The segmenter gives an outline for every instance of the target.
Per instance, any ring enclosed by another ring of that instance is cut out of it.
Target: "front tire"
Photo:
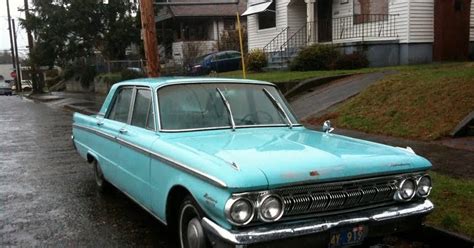
[[[179,209],[178,216],[178,228],[180,247],[183,248],[205,248],[210,247],[202,225],[201,226],[202,213],[192,197],[188,195],[184,199]]]

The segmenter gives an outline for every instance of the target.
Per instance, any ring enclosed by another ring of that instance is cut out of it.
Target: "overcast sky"
[[[17,31],[17,40],[19,48],[19,53],[24,56],[27,52],[26,47],[27,49],[27,37],[25,31],[19,27],[19,18],[24,18],[24,13],[17,10],[24,7],[24,0],[10,0],[10,9],[11,17],[15,19],[15,23]],[[10,51],[10,43],[8,30],[7,11],[6,4],[6,0],[1,0],[0,3],[0,51],[6,50]]]

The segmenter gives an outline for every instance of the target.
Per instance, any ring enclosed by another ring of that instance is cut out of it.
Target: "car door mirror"
[[[334,131],[334,128],[333,128],[330,120],[326,120],[323,124],[322,131],[326,133],[330,133]]]

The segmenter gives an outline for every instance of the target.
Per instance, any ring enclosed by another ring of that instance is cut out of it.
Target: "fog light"
[[[426,197],[430,194],[432,187],[432,183],[431,178],[427,175],[420,177],[417,181],[417,195],[421,197]]]
[[[412,179],[404,179],[406,180],[402,180],[398,188],[398,192],[396,195],[396,200],[403,201],[407,201],[411,200],[414,196],[416,192],[416,182]]]
[[[225,210],[227,215],[228,220],[233,224],[238,225],[245,225],[249,223],[252,219],[254,214],[254,211],[252,203],[248,200],[244,198],[239,198],[235,199],[230,199],[226,204]]]
[[[271,222],[276,221],[282,217],[284,208],[282,199],[281,198],[275,195],[265,195],[259,202],[259,217],[262,221],[267,222]]]

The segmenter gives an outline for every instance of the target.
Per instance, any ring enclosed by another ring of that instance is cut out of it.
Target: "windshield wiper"
[[[293,124],[290,119],[286,112],[284,110],[280,103],[278,102],[268,90],[264,88],[263,90],[267,96],[277,108],[285,118],[285,119],[287,122],[290,129],[292,129],[293,128]]]
[[[222,91],[218,88],[216,88],[216,89],[221,97],[221,98],[225,105],[228,112],[231,124],[232,130],[235,131],[236,127],[235,123],[231,109],[230,104],[224,95]]]

